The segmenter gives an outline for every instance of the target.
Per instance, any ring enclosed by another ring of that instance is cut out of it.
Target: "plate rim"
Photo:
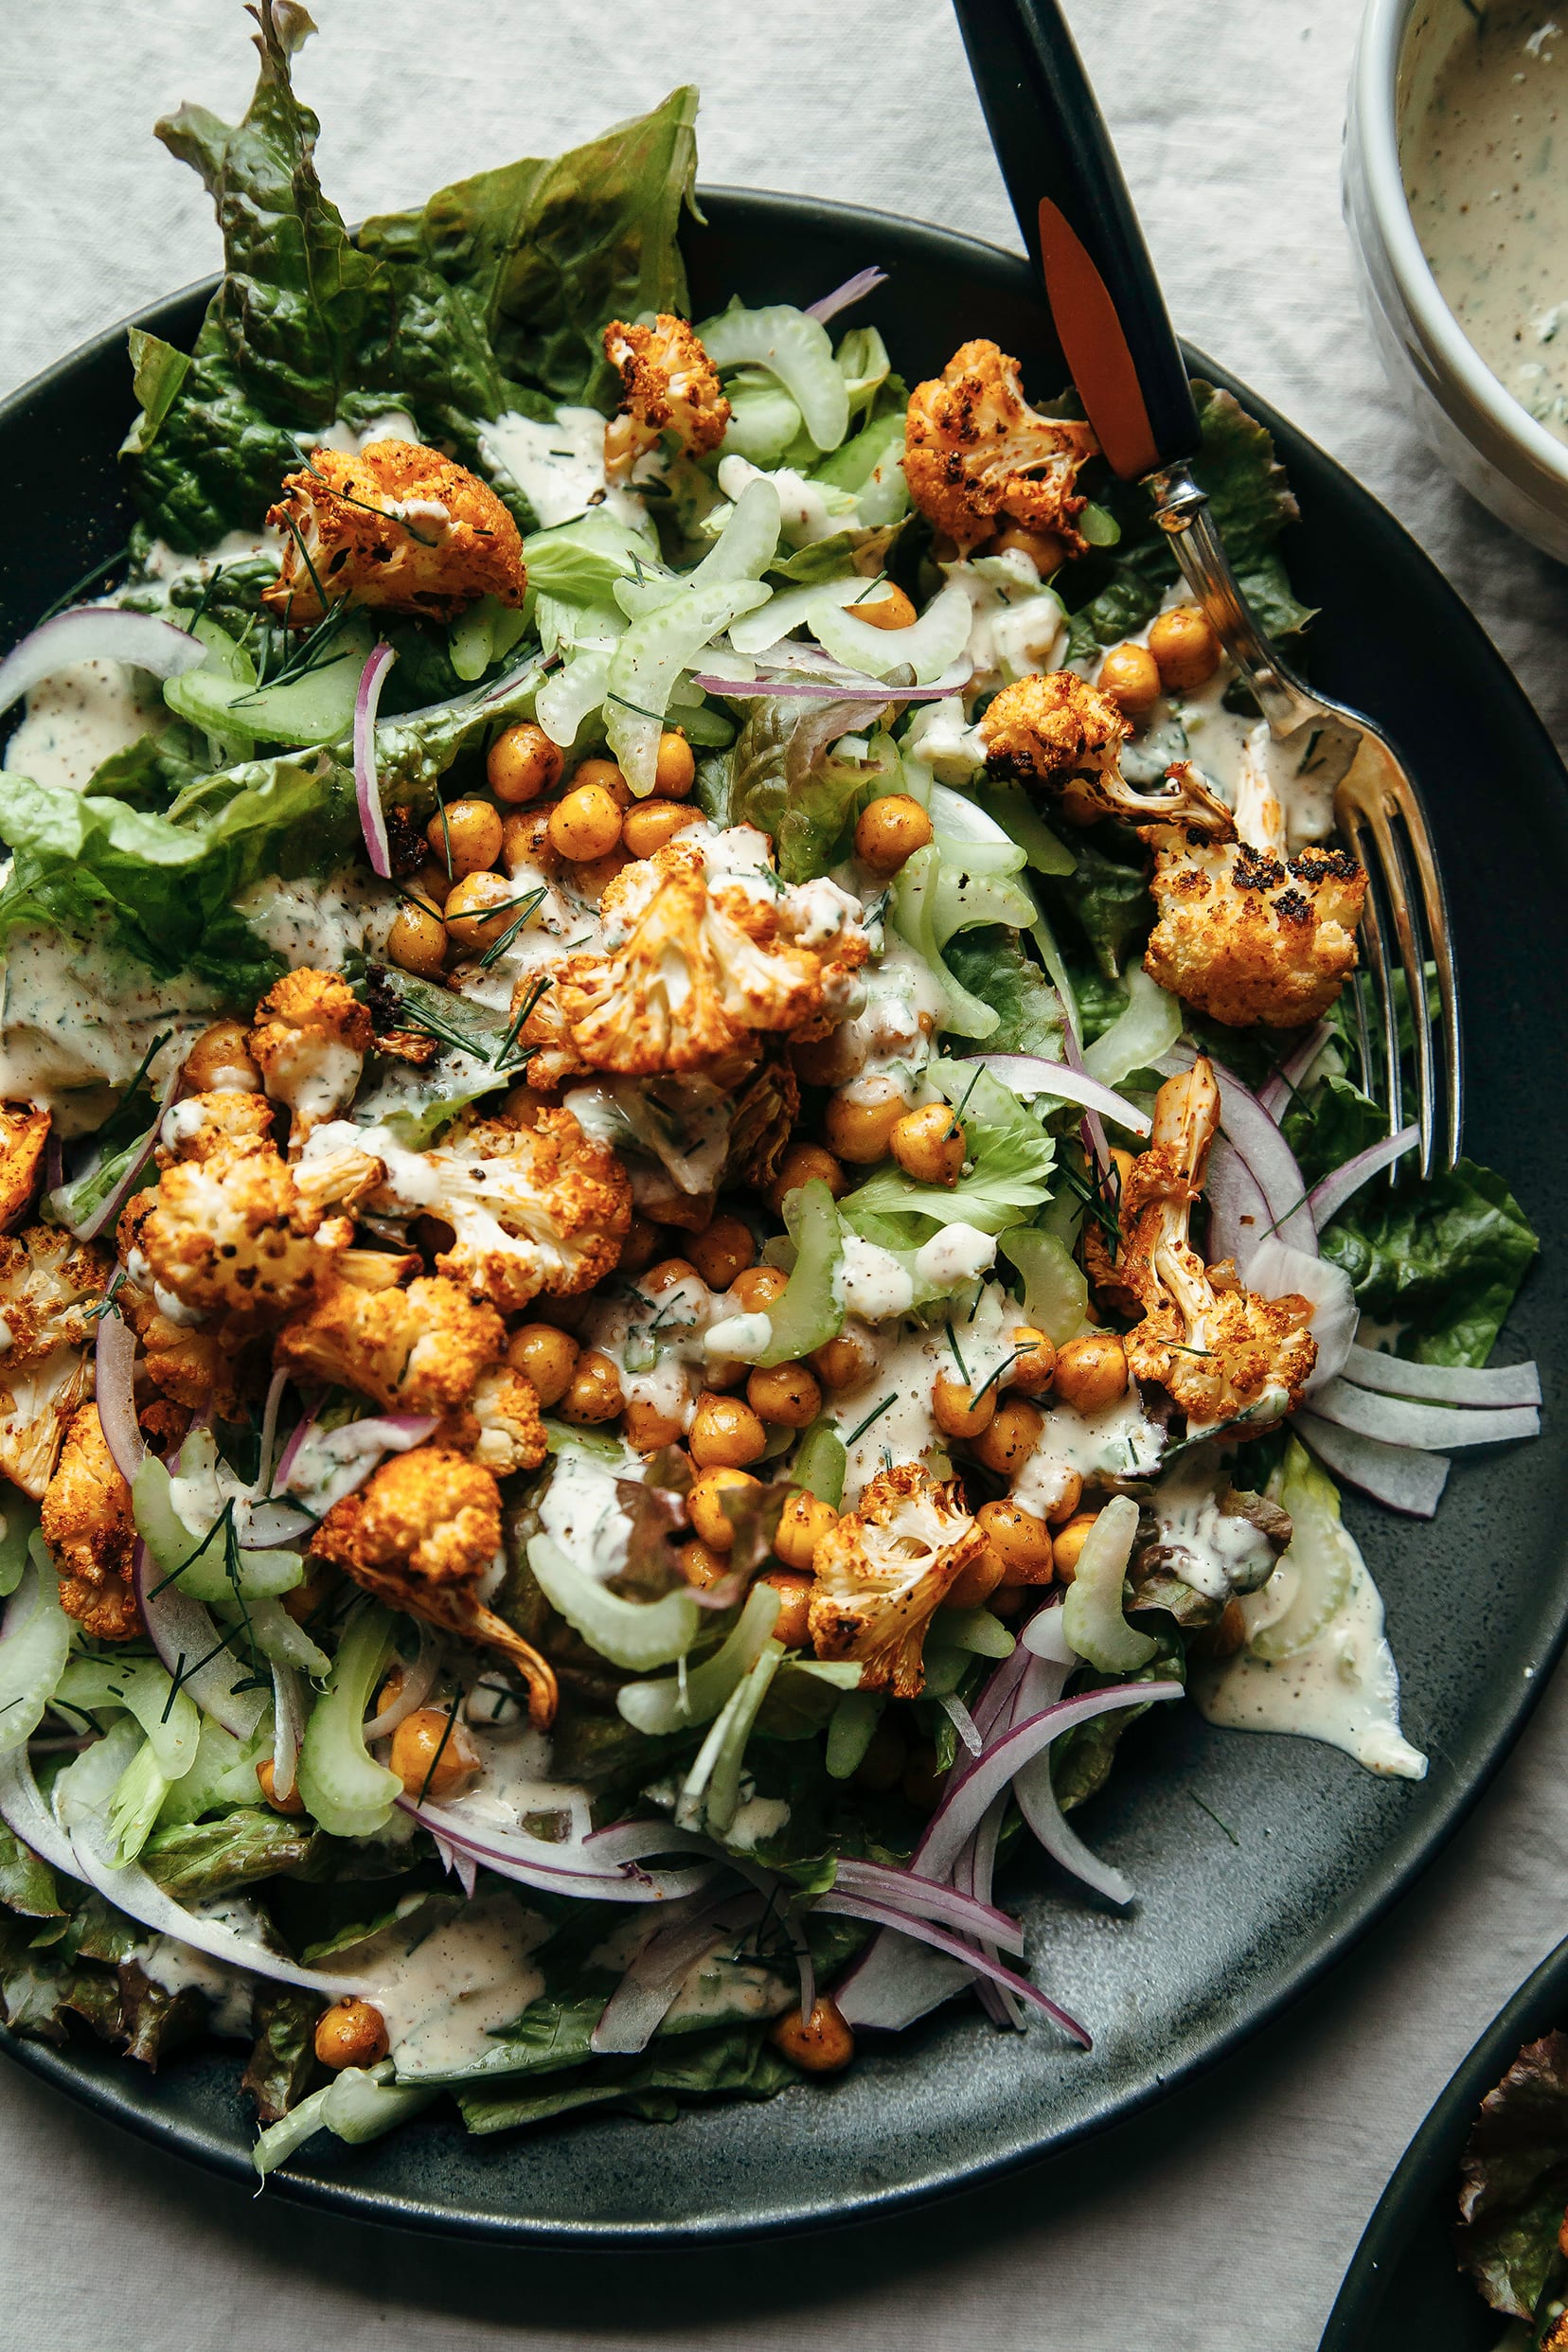
[[[882,2218],[1035,2165],[1043,2166],[1173,2097],[1274,2023],[1340,1965],[1442,1852],[1502,1765],[1534,1712],[1568,1636],[1567,1578],[1555,1595],[1542,1594],[1531,1673],[1486,1743],[1469,1781],[1453,1778],[1423,1821],[1385,1845],[1357,1881],[1354,1901],[1292,1967],[1273,1969],[1239,2014],[1197,2049],[1108,2108],[1077,2119],[1048,2140],[1007,2147],[964,2165],[840,2197],[829,2210],[803,2201],[761,2214],[703,2214],[685,2220],[541,2220],[498,2210],[462,2209],[343,2178],[282,2170],[268,2177],[275,2195],[364,2222],[454,2237],[566,2250],[682,2248],[820,2231]],[[1205,352],[1183,340],[1188,370],[1230,391],[1272,435],[1332,474],[1358,509],[1358,528],[1379,540],[1393,561],[1423,573],[1491,694],[1505,699],[1568,795],[1568,772],[1543,722],[1483,626],[1433,559],[1393,513],[1339,461]],[[979,273],[990,284],[1038,301],[1025,256],[947,226],[811,195],[704,183],[697,192],[730,225],[743,230],[748,216],[774,226],[781,216],[846,240],[946,256],[949,267]],[[0,2051],[81,2106],[186,2162],[254,2185],[250,2154],[204,2126],[156,2114],[121,2088],[116,2072],[135,2062],[109,2052],[33,2041],[0,2024]],[[220,279],[209,274],[105,327],[0,400],[0,439],[39,396],[67,386],[85,361],[108,358],[133,326],[158,330],[180,308],[212,293]]]

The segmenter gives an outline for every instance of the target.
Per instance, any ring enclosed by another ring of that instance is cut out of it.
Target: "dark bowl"
[[[1505,2076],[1522,2045],[1568,2023],[1568,1945],[1567,1941],[1545,1959],[1492,2022],[1442,2091],[1399,2164],[1367,2226],[1327,2323],[1318,2352],[1492,2352],[1506,2324],[1487,2305],[1468,2275],[1458,2269],[1454,2239],[1461,2156],[1483,2098]]]
[[[847,2076],[760,2105],[693,2110],[665,2131],[620,2117],[568,2122],[522,2140],[475,2141],[437,2114],[365,2148],[313,2143],[269,2191],[404,2225],[567,2243],[699,2240],[824,2222],[893,2206],[1062,2148],[1156,2100],[1258,2028],[1344,1953],[1438,1851],[1520,1732],[1568,1625],[1561,1533],[1568,1521],[1568,1458],[1541,1444],[1457,1466],[1436,1524],[1416,1525],[1350,1501],[1346,1511],[1385,1594],[1410,1735],[1434,1759],[1422,1785],[1375,1779],[1339,1753],[1305,1740],[1221,1734],[1180,1707],[1137,1729],[1084,1826],[1140,1888],[1140,1907],[1124,1920],[1023,1863],[1007,1888],[1026,1917],[1038,1975],[1096,2035],[1092,2054],[1071,2050],[1047,2029],[999,2035],[971,2005],[956,2005],[901,2040],[869,2045]],[[1451,891],[1467,997],[1473,1152],[1508,1172],[1539,1229],[1560,1224],[1568,1163],[1568,1097],[1559,1082],[1562,988],[1543,945],[1559,935],[1568,883],[1568,804],[1562,769],[1538,720],[1477,625],[1401,528],[1331,460],[1235,383],[1231,386],[1275,435],[1304,511],[1285,548],[1299,593],[1323,612],[1311,630],[1311,668],[1329,690],[1385,720],[1427,790]],[[1020,357],[1036,395],[1054,392],[1065,370],[1025,262],[936,228],[790,197],[715,190],[686,241],[697,316],[728,298],[811,300],[869,260],[891,275],[864,309],[909,380],[938,370],[960,341],[985,333]],[[0,622],[9,640],[127,532],[116,452],[133,409],[121,331],[89,345],[0,408]],[[19,2060],[114,2121],[243,2179],[252,2133],[234,2056],[209,2048],[151,2076],[92,2046],[57,2050],[8,2037]],[[1549,1413],[1559,1398],[1568,1255],[1550,1254],[1523,1297],[1505,1349],[1545,1359]],[[174,295],[142,323],[188,345],[209,289]],[[1194,370],[1232,382],[1192,353]]]

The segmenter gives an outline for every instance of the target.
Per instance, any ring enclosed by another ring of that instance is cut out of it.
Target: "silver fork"
[[[1250,608],[1229,563],[1203,491],[1182,463],[1145,476],[1158,524],[1167,531],[1185,579],[1257,702],[1273,739],[1322,785],[1333,784],[1335,822],[1370,880],[1360,934],[1377,1001],[1381,1053],[1376,1053],[1360,974],[1352,984],[1363,1092],[1385,1103],[1390,1135],[1404,1124],[1403,1085],[1392,935],[1404,978],[1413,1036],[1420,1171],[1428,1177],[1436,1164],[1440,1106],[1443,1167],[1452,1170],[1461,1150],[1463,1082],[1459,1004],[1450,922],[1443,884],[1418,789],[1386,735],[1364,714],[1308,689],[1280,657]],[[1426,976],[1428,961],[1435,968],[1441,1025],[1441,1085]]]

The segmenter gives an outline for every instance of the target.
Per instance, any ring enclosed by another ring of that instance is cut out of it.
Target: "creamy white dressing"
[[[914,1278],[894,1254],[849,1232],[845,1236],[842,1278],[843,1300],[846,1312],[871,1323],[907,1312],[914,1302]]]
[[[385,1956],[352,1952],[356,1975],[366,1975],[374,1987],[369,1997],[386,2021],[393,2059],[401,2077],[444,2075],[471,2064],[490,2050],[496,2031],[514,2022],[544,1988],[544,1978],[530,1957],[552,1933],[549,1923],[508,1892],[471,1898],[456,1915],[423,1933],[418,1920],[384,1933]]]
[[[294,969],[341,971],[351,955],[382,953],[401,903],[395,889],[361,869],[350,865],[322,883],[266,876],[237,900],[236,910],[269,949]]]
[[[607,484],[604,469],[604,417],[595,409],[568,404],[558,409],[553,422],[543,422],[510,411],[481,428],[478,437],[479,459],[492,478],[503,477],[528,502],[542,528],[576,520],[592,508],[600,508],[646,536],[650,528],[644,501],[634,491]]]
[[[724,498],[736,502],[752,480],[766,479],[774,485],[779,497],[782,535],[792,548],[798,549],[829,538],[854,520],[856,501],[846,493],[808,479],[791,467],[764,471],[735,452],[721,459],[716,479]]]
[[[1227,1600],[1234,1592],[1257,1590],[1274,1573],[1275,1553],[1258,1529],[1244,1515],[1221,1510],[1219,1491],[1224,1474],[1215,1451],[1198,1446],[1176,1464],[1158,1484],[1149,1506],[1158,1523],[1160,1542],[1167,1551],[1167,1568],[1195,1591],[1212,1599]]]
[[[540,1524],[579,1565],[605,1582],[619,1575],[626,1565],[631,1519],[618,1500],[615,1473],[584,1452],[566,1446],[555,1457],[553,1470],[539,1504]]]
[[[1065,638],[1068,618],[1060,600],[1050,587],[1042,583],[1037,566],[1023,550],[939,565],[948,584],[961,589],[971,603],[971,625],[966,651],[975,672],[965,691],[970,694],[1058,667],[1057,655]]]
[[[150,1076],[160,1086],[193,1037],[219,1009],[213,991],[187,974],[167,981],[108,944],[101,933],[81,939],[51,931],[18,929],[9,935],[0,974],[0,1099],[34,1101],[50,1109],[62,1142],[94,1132],[135,1075],[155,1037],[168,1028],[176,1033],[152,1060]]]
[[[173,549],[167,542],[154,537],[138,570],[138,579],[151,579],[170,587],[176,580],[194,579],[205,584],[218,569],[262,556],[280,562],[284,541],[281,534],[264,526],[257,531],[235,530],[226,534],[211,547],[194,554]]]
[[[209,2031],[225,2038],[249,2039],[253,2032],[253,1977],[173,1937],[159,1934],[131,1952],[148,1979],[171,1996],[194,1987],[205,1997],[208,2006],[205,2022]],[[247,1911],[225,1922],[255,1938],[259,1923],[255,1912]],[[213,1906],[206,1906],[205,1915],[218,1916]]]
[[[115,660],[95,659],[68,666],[40,681],[26,697],[26,712],[5,747],[3,770],[46,788],[83,791],[101,762],[166,723],[169,718],[157,683],[146,673]]]

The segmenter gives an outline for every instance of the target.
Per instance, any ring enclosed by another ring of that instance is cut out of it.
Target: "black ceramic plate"
[[[272,2190],[407,2225],[561,2241],[694,2240],[826,2221],[899,2203],[1062,2147],[1150,2102],[1255,2030],[1347,1949],[1436,1852],[1520,1731],[1568,1622],[1560,1532],[1568,1520],[1568,1456],[1541,1445],[1458,1468],[1434,1528],[1350,1504],[1349,1516],[1382,1587],[1404,1680],[1406,1730],[1434,1758],[1424,1785],[1374,1779],[1340,1754],[1305,1740],[1218,1734],[1182,1707],[1137,1730],[1086,1827],[1141,1890],[1138,1911],[1123,1920],[1019,1867],[1008,1897],[1022,1904],[1039,1977],[1096,2036],[1092,2054],[1071,2050],[1047,2029],[999,2035],[967,2004],[896,2042],[867,2048],[846,2076],[761,2105],[691,2111],[670,2129],[594,2117],[518,2140],[478,2141],[434,2118],[357,2151],[314,2143]],[[1551,953],[1568,893],[1568,801],[1561,766],[1523,697],[1472,619],[1399,526],[1331,460],[1235,384],[1274,434],[1304,509],[1287,549],[1297,589],[1314,607],[1312,667],[1329,690],[1384,720],[1428,791],[1461,946],[1470,1047],[1471,1150],[1507,1172],[1540,1229],[1561,1226],[1568,1108],[1560,1081],[1561,990]],[[891,279],[864,309],[910,381],[937,371],[960,342],[983,333],[1020,356],[1037,396],[1060,386],[1063,365],[1024,261],[937,229],[792,198],[730,192],[707,197],[708,223],[687,237],[696,316],[729,298],[811,300],[868,261]],[[88,346],[0,410],[0,642],[9,642],[127,529],[114,455],[132,411],[122,333]],[[156,2077],[94,2049],[9,2041],[11,2054],[107,2117],[241,2176],[252,2132],[230,2054],[179,2059]],[[1508,1343],[1545,1361],[1549,1399],[1559,1393],[1568,1253],[1554,1254],[1531,1281]],[[145,323],[188,345],[205,289],[172,297]]]
[[[1568,1945],[1567,1941],[1548,1956],[1505,2006],[1447,2084],[1409,2146],[1370,2219],[1322,2338],[1318,2352],[1491,2352],[1506,2325],[1457,2266],[1454,2242],[1460,2159],[1482,2099],[1504,2076],[1521,2046],[1568,2022]]]

